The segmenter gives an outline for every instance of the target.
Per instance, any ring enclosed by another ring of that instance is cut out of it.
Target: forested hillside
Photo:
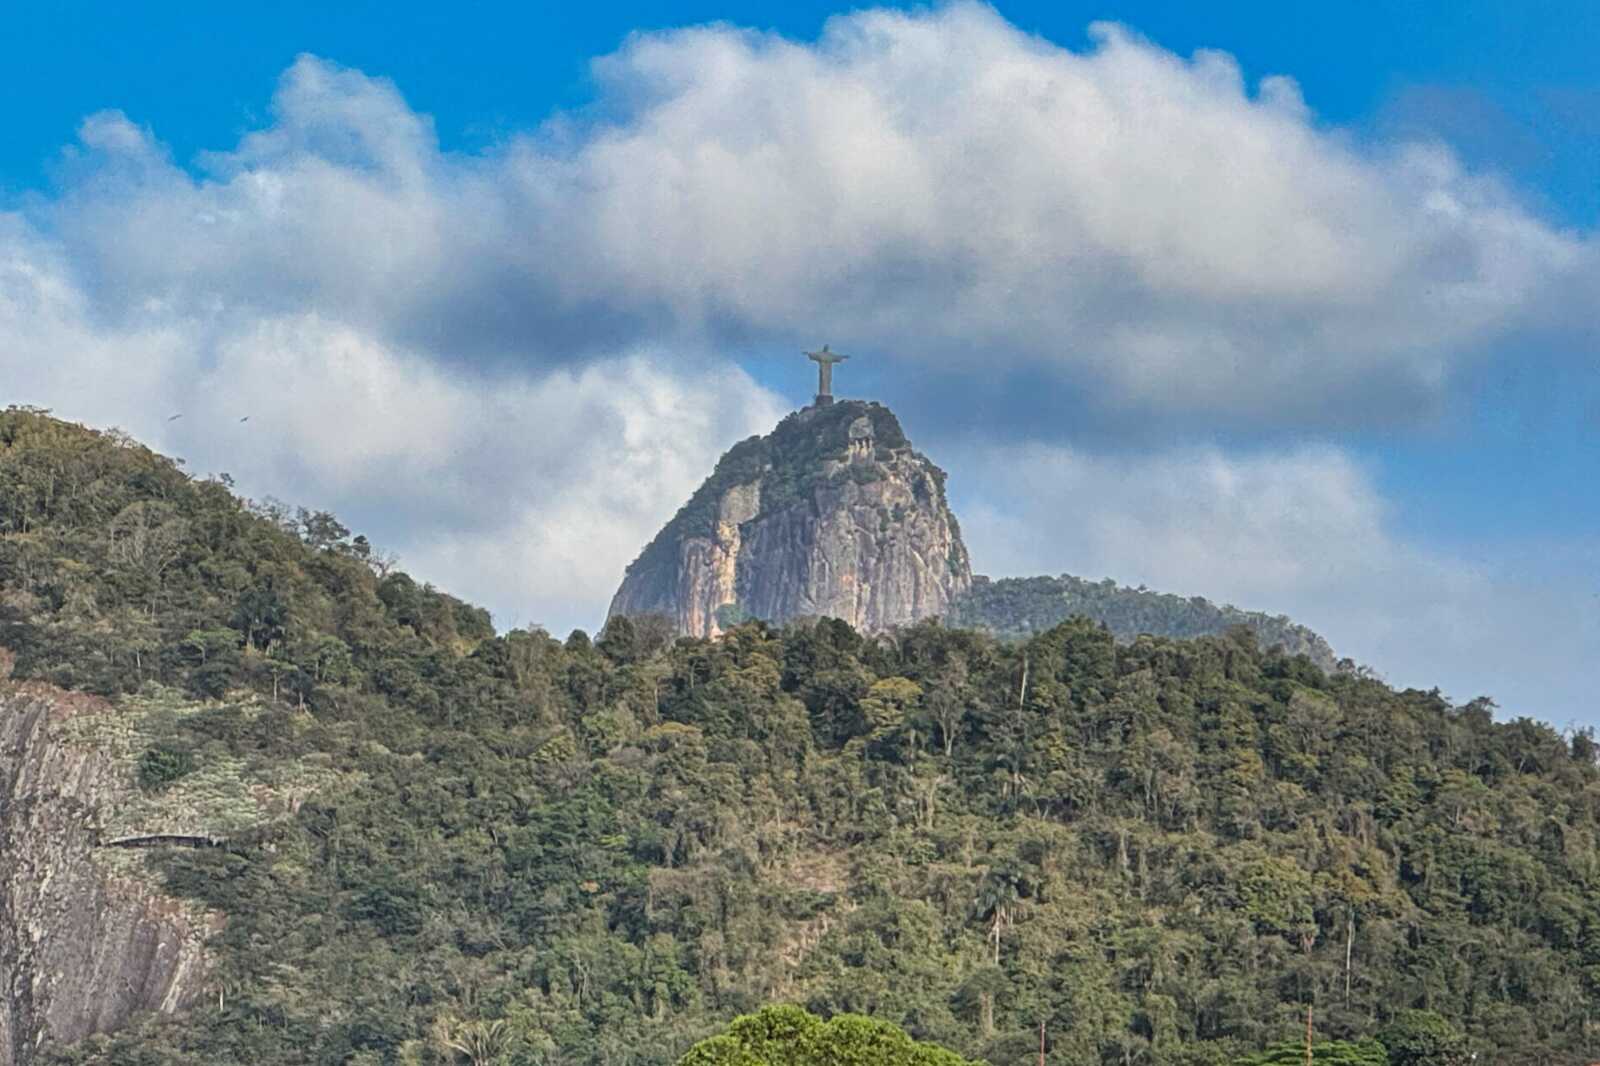
[[[1284,616],[1242,610],[1230,605],[1216,605],[1201,597],[1188,597],[1119,585],[1113,580],[1092,581],[1069,575],[1054,577],[1002,578],[975,577],[971,590],[958,601],[948,620],[951,624],[984,629],[1006,638],[1026,637],[1041,633],[1072,617],[1087,617],[1106,626],[1119,639],[1130,640],[1144,633],[1182,638],[1217,634],[1235,625],[1249,629],[1264,648],[1282,647],[1289,654],[1304,654],[1320,667],[1331,670],[1336,667],[1334,652],[1321,636]]]
[[[215,992],[189,1013],[43,1052],[49,1062],[668,1064],[733,1018],[774,1002],[875,1016],[972,1059],[1033,1062],[1044,1022],[1050,1064],[1223,1063],[1299,1035],[1311,1005],[1318,1039],[1359,1041],[1401,1026],[1461,1030],[1486,1062],[1579,1063],[1600,1054],[1600,777],[1593,738],[1491,713],[1261,649],[1250,634],[1118,643],[1099,625],[1073,620],[1018,642],[929,623],[870,639],[830,620],[778,630],[748,622],[719,640],[669,640],[661,627],[620,618],[597,637],[493,632],[486,614],[408,579],[328,516],[252,506],[124,439],[15,409],[0,415],[0,645],[16,653],[15,673],[137,704],[161,730],[138,759],[152,795],[225,761],[280,779],[303,767],[330,781],[289,816],[234,834],[225,847],[149,849],[143,875],[229,917],[213,947]],[[151,701],[182,703],[187,712],[151,719]]]

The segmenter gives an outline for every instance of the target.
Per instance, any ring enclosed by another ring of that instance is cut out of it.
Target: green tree
[[[1391,1060],[1380,1042],[1370,1039],[1358,1042],[1334,1041],[1314,1043],[1311,1049],[1313,1066],[1389,1066]],[[1303,1042],[1288,1041],[1273,1045],[1261,1052],[1234,1060],[1234,1066],[1304,1066],[1306,1059],[1306,1048]]]
[[[1470,1060],[1470,1050],[1465,1036],[1445,1018],[1430,1010],[1408,1010],[1400,1013],[1380,1031],[1379,1038],[1387,1049],[1392,1066],[1462,1066]]]
[[[859,1015],[840,1014],[825,1022],[799,1007],[775,1006],[735,1019],[724,1032],[696,1044],[678,1062],[678,1066],[965,1066],[966,1060],[953,1052],[933,1044],[915,1041],[897,1026]]]

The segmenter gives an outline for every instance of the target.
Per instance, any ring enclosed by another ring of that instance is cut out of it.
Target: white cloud
[[[202,179],[171,163],[149,134],[115,113],[86,121],[75,179],[45,217],[105,313],[135,316],[156,307],[194,315],[315,311],[440,357],[564,363],[646,341],[700,344],[827,335],[896,362],[942,370],[980,350],[990,374],[1038,373],[1091,386],[1101,407],[1301,426],[1409,418],[1447,387],[1453,370],[1523,319],[1593,255],[1588,243],[1540,222],[1494,181],[1468,172],[1439,144],[1362,148],[1314,121],[1292,80],[1276,75],[1249,87],[1230,56],[1206,51],[1185,60],[1112,25],[1096,26],[1093,48],[1080,54],[1021,33],[987,7],[964,3],[916,13],[869,10],[831,20],[819,42],[805,44],[722,26],[638,35],[596,65],[596,105],[478,157],[441,154],[432,127],[388,82],[304,56],[282,77],[269,126],[206,158]]]
[[[1110,25],[1097,28],[1095,49],[1080,55],[1019,33],[986,7],[960,4],[931,13],[866,12],[833,20],[815,47],[716,27],[640,37],[599,67],[606,100],[619,101],[620,119],[590,132],[565,165],[570,184],[588,207],[574,242],[595,257],[587,269],[671,308],[675,323],[737,322],[755,330],[805,330],[825,307],[829,330],[908,362],[944,363],[979,349],[991,373],[1030,367],[1078,372],[1102,391],[1101,401],[1145,410],[1223,413],[1268,421],[1365,420],[1377,393],[1433,398],[1451,370],[1518,315],[1528,299],[1574,263],[1579,245],[1529,216],[1496,184],[1463,172],[1444,148],[1400,147],[1366,154],[1312,123],[1291,81],[1274,77],[1252,95],[1229,56],[1207,52],[1185,61]]]
[[[1412,542],[1394,531],[1389,506],[1362,467],[1337,448],[1302,447],[1283,453],[1232,454],[1208,447],[1113,458],[1045,445],[982,449],[952,470],[952,485],[968,545],[977,564],[997,577],[1069,572],[1286,614],[1322,633],[1338,652],[1374,667],[1394,684],[1442,688],[1457,701],[1490,694],[1510,713],[1564,721],[1600,719],[1592,694],[1600,685],[1600,668],[1591,651],[1600,644],[1600,611],[1591,582],[1575,582],[1572,574],[1592,572],[1596,546],[1551,546],[1522,566],[1482,563]]]

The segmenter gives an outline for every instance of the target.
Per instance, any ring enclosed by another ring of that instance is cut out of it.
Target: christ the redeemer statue
[[[849,358],[849,356],[831,352],[826,343],[820,351],[802,353],[819,364],[819,386],[815,400],[816,406],[827,406],[833,402],[831,391],[831,380],[833,365]]]

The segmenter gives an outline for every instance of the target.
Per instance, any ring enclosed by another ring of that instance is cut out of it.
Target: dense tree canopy
[[[1382,1031],[1381,1038],[1393,1066],[1465,1066],[1472,1058],[1468,1042],[1460,1031],[1446,1019],[1431,1011],[1408,1009],[1398,1013]]]
[[[1390,1058],[1384,1045],[1372,1039],[1359,1042],[1337,1041],[1311,1044],[1310,1063],[1314,1066],[1389,1066]],[[1238,1059],[1233,1066],[1304,1066],[1307,1061],[1306,1044],[1289,1041],[1274,1045],[1261,1052]]]
[[[1394,1039],[1397,1055],[1472,1047],[1500,1064],[1581,1062],[1600,1054],[1600,778],[1593,739],[1381,683],[1259,647],[1248,634],[1117,643],[1103,627],[1077,619],[1016,643],[931,623],[872,638],[830,620],[778,630],[746,622],[718,641],[675,640],[647,619],[558,640],[539,630],[495,634],[485,613],[412,581],[330,517],[252,505],[123,439],[14,410],[0,416],[0,644],[16,653],[16,672],[128,701],[186,701],[131,770],[158,791],[225,760],[266,776],[310,767],[331,782],[290,813],[213,849],[147,852],[148,876],[229,916],[213,947],[217,993],[180,1020],[155,1019],[53,1054],[58,1060],[160,1064],[449,1062],[671,1064],[736,1016],[787,1001],[823,1017],[869,1015],[974,1060],[1033,1062],[1043,1022],[1049,1064],[1221,1064],[1301,1036],[1310,1005],[1319,1042]]]
[[[948,1050],[926,1042],[917,1042],[896,1026],[858,1015],[839,1014],[826,1021],[795,1006],[774,1006],[734,1020],[725,1032],[698,1043],[679,1061],[678,1066],[964,1066],[966,1060]]]

